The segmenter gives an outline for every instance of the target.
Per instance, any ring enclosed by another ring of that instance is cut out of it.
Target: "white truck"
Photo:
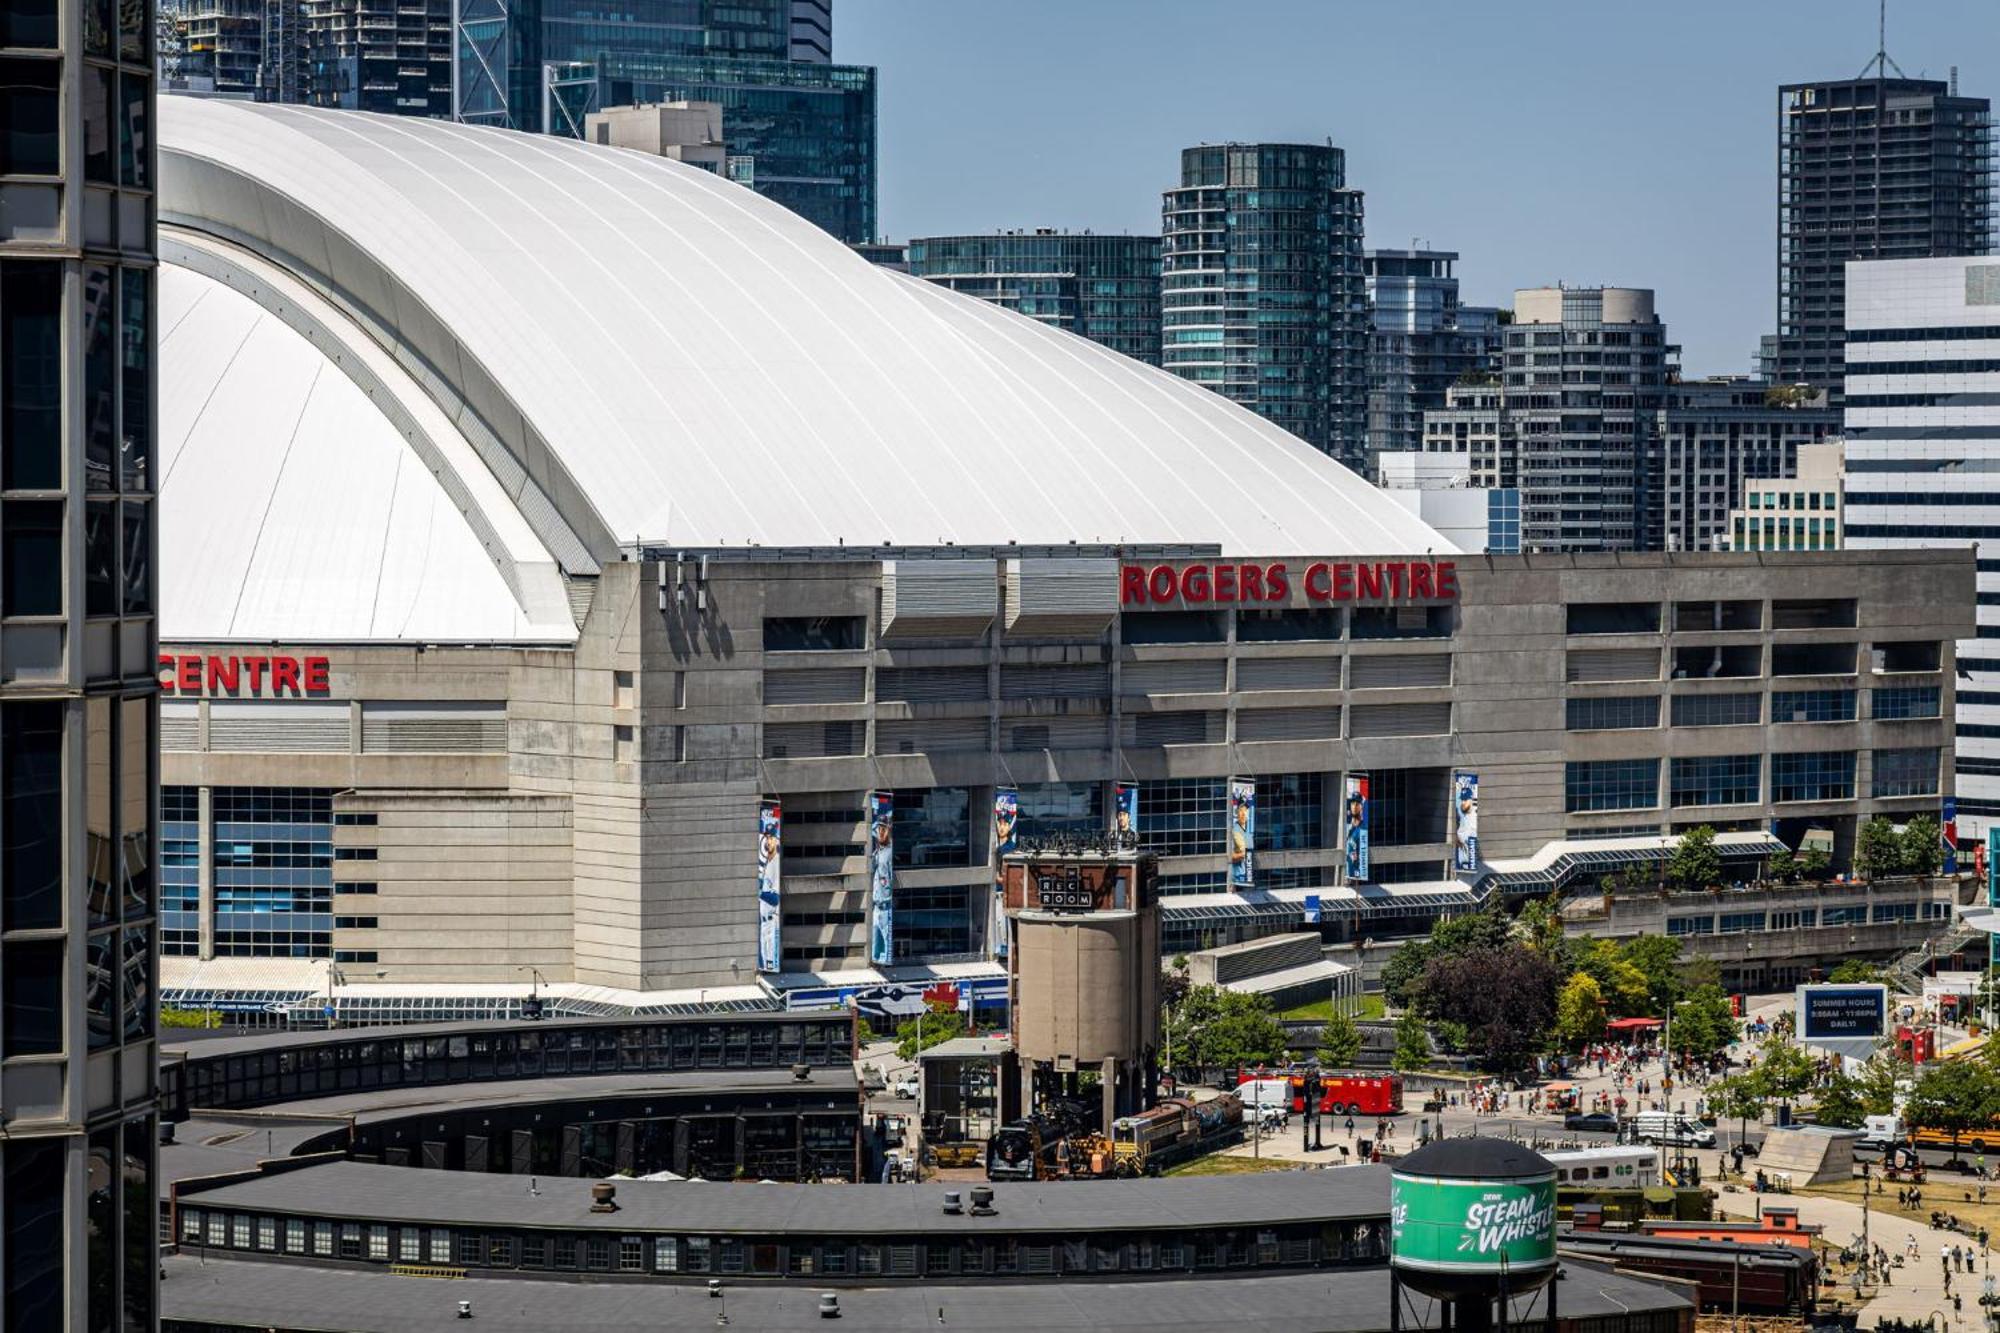
[[[1905,1141],[1908,1136],[1908,1130],[1898,1114],[1866,1115],[1859,1142],[1861,1146],[1885,1149]]]
[[[1234,1090],[1242,1101],[1246,1122],[1273,1130],[1283,1124],[1288,1117],[1292,1106],[1292,1091],[1289,1078],[1268,1078],[1248,1080]]]
[[[1634,1140],[1655,1145],[1712,1148],[1718,1143],[1714,1129],[1686,1116],[1666,1111],[1642,1111],[1631,1118],[1631,1133]]]

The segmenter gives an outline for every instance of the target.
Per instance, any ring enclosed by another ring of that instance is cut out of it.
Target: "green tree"
[[[1431,938],[1445,954],[1454,954],[1482,948],[1493,948],[1505,944],[1513,934],[1512,924],[1506,914],[1501,894],[1493,893],[1478,911],[1438,919],[1432,927]]]
[[[1425,974],[1433,960],[1458,956],[1473,950],[1496,948],[1510,941],[1514,926],[1505,913],[1500,894],[1492,894],[1479,910],[1436,919],[1427,938],[1404,942],[1383,966],[1382,982],[1386,1000],[1399,1009],[1425,1007],[1420,992]]]
[[[1621,949],[1622,958],[1637,968],[1645,977],[1648,991],[1647,1012],[1653,1016],[1664,1016],[1671,1004],[1685,994],[1684,966],[1681,958],[1682,944],[1678,938],[1658,935],[1643,935],[1626,942]]]
[[[911,1018],[901,1023],[896,1031],[898,1057],[905,1061],[914,1060],[921,1049],[928,1049],[944,1041],[966,1035],[966,1015],[955,1008],[940,1005],[930,1007],[922,1019]],[[921,1027],[921,1046],[918,1040]]]
[[[1955,1060],[1930,1063],[1916,1080],[1905,1105],[1904,1114],[1912,1126],[1933,1129],[1951,1135],[1953,1160],[1957,1157],[1959,1136],[1974,1130],[1988,1131],[2000,1109],[2000,1081],[1993,1066],[1983,1060]]]
[[[1567,969],[1573,969],[1578,951],[1577,942],[1570,940],[1565,933],[1559,894],[1553,892],[1545,898],[1531,900],[1523,906],[1516,922],[1516,938]]]
[[[1943,857],[1942,834],[1938,821],[1930,815],[1917,815],[1909,820],[1898,836],[1899,850],[1898,864],[1901,874],[1928,876],[1936,874],[1941,866]]]
[[[1817,1069],[1811,1057],[1793,1041],[1775,1033],[1766,1044],[1762,1057],[1747,1075],[1766,1103],[1776,1102],[1787,1108],[1813,1086],[1817,1076]]]
[[[1836,1068],[1816,1092],[1814,1103],[1814,1118],[1818,1124],[1848,1128],[1861,1128],[1867,1114],[1859,1081],[1845,1072],[1845,1068]]]
[[[1359,1026],[1352,1016],[1337,1008],[1321,1030],[1318,1040],[1317,1055],[1321,1063],[1329,1068],[1346,1069],[1354,1067],[1363,1045],[1363,1035]]]
[[[1570,976],[1559,991],[1556,1004],[1555,1035],[1559,1043],[1566,1048],[1578,1047],[1599,1037],[1605,1028],[1603,993],[1596,979],[1586,971],[1577,971]]]
[[[1828,975],[1829,982],[1844,984],[1871,984],[1881,980],[1881,973],[1879,968],[1862,960],[1849,958],[1842,961]]]
[[[1588,973],[1596,982],[1613,1016],[1623,1017],[1647,1014],[1650,1008],[1651,984],[1646,974],[1625,958],[1618,944],[1609,940],[1594,940],[1579,951],[1578,969]]]
[[[1706,1058],[1724,1051],[1739,1036],[1739,1023],[1732,1012],[1729,1000],[1719,986],[1705,985],[1696,989],[1674,1009],[1669,1034],[1672,1049],[1699,1058]]]
[[[1424,1022],[1413,1009],[1404,1013],[1396,1026],[1396,1043],[1391,1065],[1398,1071],[1406,1073],[1420,1071],[1427,1067],[1431,1058],[1431,1045]]]
[[[1556,994],[1562,975],[1547,957],[1524,945],[1512,942],[1496,947],[1479,949],[1431,960],[1422,983],[1421,1009],[1427,1017],[1464,1026],[1470,1048],[1477,1051],[1486,1067],[1499,1072],[1514,1069],[1530,1053],[1543,1045],[1554,1025]]]
[[[1743,1142],[1749,1120],[1761,1120],[1766,1106],[1766,1094],[1752,1073],[1746,1073],[1726,1078],[1712,1085],[1707,1095],[1708,1102],[1715,1110],[1719,1120],[1735,1119],[1738,1123],[1738,1143]]]
[[[1693,957],[1684,960],[1679,973],[1680,990],[1685,996],[1704,987],[1712,986],[1721,990],[1722,974],[1720,962],[1714,958],[1704,957]]]
[[[1669,883],[1686,890],[1697,890],[1719,883],[1722,871],[1721,859],[1716,847],[1715,829],[1707,825],[1700,825],[1683,834],[1671,851],[1665,870],[1665,875]]]
[[[1263,996],[1230,992],[1211,986],[1194,986],[1176,1007],[1170,1022],[1176,1064],[1226,1068],[1242,1064],[1271,1064],[1283,1058],[1288,1045],[1288,1035],[1272,1013],[1269,1000]]]
[[[1430,961],[1439,951],[1431,938],[1411,939],[1400,945],[1384,964],[1380,975],[1386,1002],[1399,1009],[1410,1009],[1415,1006],[1423,975]]]
[[[1766,870],[1767,877],[1774,882],[1785,884],[1795,883],[1799,878],[1801,870],[1798,858],[1791,850],[1787,849],[1767,857]]]
[[[1807,882],[1816,883],[1822,882],[1830,872],[1831,856],[1826,849],[1817,846],[1802,848],[1797,855],[1800,877]]]
[[[1865,878],[1870,879],[1897,874],[1901,867],[1902,847],[1894,825],[1888,817],[1877,814],[1860,827],[1854,860],[1856,871]]]
[[[1863,1066],[1857,1081],[1863,1112],[1868,1115],[1888,1115],[1894,1112],[1904,1090],[1903,1084],[1914,1077],[1914,1067],[1899,1046],[1891,1046],[1867,1061]]]

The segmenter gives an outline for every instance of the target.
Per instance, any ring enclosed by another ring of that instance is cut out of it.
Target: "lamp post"
[[[542,1018],[542,1005],[538,993],[538,986],[547,983],[536,967],[529,965],[517,965],[516,970],[528,970],[531,975],[531,994],[523,1008],[522,1014],[524,1018],[533,1020]]]

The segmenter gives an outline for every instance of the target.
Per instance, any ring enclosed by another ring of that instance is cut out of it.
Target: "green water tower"
[[[1507,1139],[1471,1137],[1441,1139],[1396,1162],[1391,1169],[1390,1265],[1394,1284],[1392,1328],[1401,1328],[1402,1287],[1450,1304],[1453,1329],[1471,1331],[1492,1327],[1496,1305],[1536,1292],[1556,1277],[1556,1166],[1531,1149]],[[1553,1287],[1547,1319],[1555,1319]]]

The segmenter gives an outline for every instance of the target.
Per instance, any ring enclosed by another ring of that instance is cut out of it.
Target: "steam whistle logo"
[[[1544,1239],[1552,1230],[1554,1219],[1554,1205],[1530,1195],[1500,1200],[1484,1199],[1467,1207],[1457,1251],[1484,1254],[1498,1252],[1519,1241]]]

